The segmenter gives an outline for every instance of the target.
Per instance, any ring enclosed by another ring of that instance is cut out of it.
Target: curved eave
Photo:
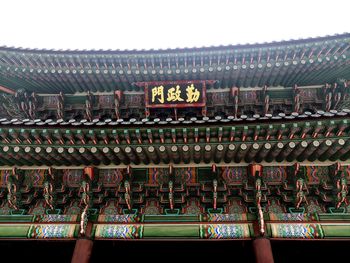
[[[111,91],[116,89],[129,90],[134,89],[133,83],[141,81],[190,79],[215,79],[220,87],[239,86],[239,87],[272,86],[314,85],[334,81],[339,78],[350,79],[350,33],[332,36],[307,39],[248,45],[236,45],[217,47],[175,49],[169,50],[162,50],[94,51],[75,51],[35,50],[0,47],[0,85],[15,90],[22,89],[44,93],[71,93],[87,91]]]

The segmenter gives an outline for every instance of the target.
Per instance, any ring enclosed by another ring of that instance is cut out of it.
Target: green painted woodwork
[[[28,233],[31,227],[31,225],[27,224],[28,225],[20,224],[0,224],[0,238],[27,238]]]
[[[3,222],[33,222],[35,217],[36,216],[30,215],[0,215],[0,223]]]
[[[199,216],[197,215],[144,215],[143,220],[143,222],[198,222],[199,220]]]
[[[330,220],[333,221],[339,221],[350,220],[350,215],[349,213],[346,213],[342,214],[318,214],[319,220],[322,221]]]
[[[198,238],[199,236],[199,225],[185,224],[181,225],[181,224],[172,225],[174,224],[153,224],[151,225],[144,225],[144,233],[143,231],[144,238]]]
[[[324,237],[327,238],[350,238],[350,224],[328,224],[324,223],[323,222],[322,227],[324,233]]]

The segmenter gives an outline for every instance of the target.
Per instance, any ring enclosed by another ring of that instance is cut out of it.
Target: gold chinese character
[[[160,87],[156,87],[152,88],[152,103],[155,102],[156,97],[159,97],[157,98],[160,103],[164,103],[164,87],[162,86],[158,86]]]
[[[192,103],[193,102],[197,102],[200,96],[200,92],[195,88],[193,84],[189,85],[191,86],[187,86],[186,91],[187,91],[186,95],[187,93],[187,98],[186,102]]]
[[[180,87],[178,84],[175,91],[175,88],[173,87],[168,90],[167,101],[173,101],[171,102],[179,101],[183,101],[183,99],[181,97],[181,92]]]

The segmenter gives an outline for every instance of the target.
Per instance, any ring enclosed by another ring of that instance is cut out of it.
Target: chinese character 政
[[[168,101],[173,101],[171,102],[180,101],[184,101],[181,97],[181,92],[179,84],[178,86],[177,84],[176,89],[173,87],[168,90],[167,102]]]

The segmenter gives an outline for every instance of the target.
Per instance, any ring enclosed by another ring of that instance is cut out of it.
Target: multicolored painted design
[[[100,170],[99,171],[99,178],[100,183],[105,187],[114,187],[120,183],[123,179],[123,169],[102,169]]]
[[[35,187],[43,187],[43,186],[45,179],[45,175],[47,172],[47,170],[45,169],[38,169],[34,170],[29,170],[25,171],[25,174],[24,185],[29,185]]]
[[[247,220],[247,215],[245,214],[202,214],[200,217],[201,221],[216,222],[229,222],[242,221]]]
[[[229,184],[240,184],[247,179],[247,171],[246,167],[222,167],[222,174],[221,172],[222,177],[228,185]]]
[[[317,220],[317,217],[315,215],[315,214],[295,213],[270,213],[269,216],[270,220],[277,221],[312,221]]]
[[[197,182],[197,177],[196,168],[194,167],[188,167],[186,168],[178,168],[174,169],[175,181],[176,183],[185,184],[193,184]],[[148,184],[151,185],[167,184],[169,181],[169,169],[163,168],[149,168],[148,171]]]
[[[277,238],[291,238],[312,239],[316,239],[323,238],[324,234],[322,228],[320,224],[270,224],[272,237]]]
[[[313,213],[321,213],[325,212],[325,210],[319,203],[314,200],[308,200],[308,204],[305,204],[306,212],[310,214]]]
[[[284,166],[264,166],[262,176],[264,182],[269,183],[281,183],[286,180],[287,176],[286,167]]]
[[[159,203],[157,200],[151,200],[147,201],[145,206],[143,210],[143,213],[149,215],[157,215],[161,214]]]
[[[98,222],[105,222],[122,223],[128,223],[139,222],[141,218],[134,214],[126,214],[124,215],[99,215],[98,220]]]
[[[62,215],[52,214],[49,214],[45,215],[38,215],[35,217],[35,221],[38,222],[76,222],[77,220],[77,215]]]
[[[107,203],[107,204],[102,210],[101,214],[106,215],[115,215],[120,214],[119,211],[117,202],[113,200],[109,200]]]
[[[229,203],[227,207],[227,211],[225,211],[229,214],[242,214],[247,212],[247,209],[245,205],[243,205],[241,200],[236,199],[233,199],[229,200]]]
[[[188,201],[188,205],[184,208],[184,214],[189,215],[197,215],[201,214],[201,206],[199,201],[200,200],[192,199]]]
[[[114,107],[114,95],[98,95],[98,104],[100,108],[105,108],[109,109]]]
[[[153,185],[155,186],[160,184],[164,184],[168,183],[169,179],[169,169],[159,168],[149,168],[148,171],[148,183],[149,185]]]
[[[5,188],[7,187],[7,184],[8,178],[11,174],[12,173],[11,170],[0,170],[0,187]]]
[[[278,214],[284,213],[285,211],[285,209],[283,205],[281,205],[281,204],[278,200],[272,199],[270,199],[268,204],[266,208],[268,212]]]
[[[204,239],[234,239],[249,238],[250,236],[249,225],[247,224],[211,224],[209,225],[200,225],[200,237]]]
[[[105,225],[101,224],[96,226],[95,234],[95,238],[99,238],[118,239],[137,239],[142,238],[143,229],[143,225]]]
[[[68,187],[80,187],[80,186],[82,179],[83,174],[83,170],[75,169],[67,169],[63,170],[63,180]]]
[[[64,214],[70,215],[74,215],[82,213],[81,212],[81,207],[80,209],[78,201],[74,201],[71,205],[71,206],[67,208]]]
[[[176,183],[187,184],[187,185],[196,183],[197,181],[196,167],[188,167],[186,168],[178,168],[174,169],[175,175],[175,181]]]
[[[30,238],[35,238],[39,239],[44,238],[42,239],[49,238],[71,238],[75,237],[75,233],[76,227],[79,225],[61,224],[45,224],[41,225],[32,225],[29,231],[28,236]]]
[[[329,176],[329,168],[326,166],[315,166],[311,165],[309,166],[303,166],[303,172],[305,177],[308,184],[318,184],[322,182],[326,182],[330,181]]]
[[[0,215],[8,215],[10,214],[12,209],[8,206],[8,202],[4,202],[3,206],[1,207],[0,208]]]
[[[343,171],[345,176],[348,181],[350,180],[350,165],[342,165],[341,168]]]
[[[29,214],[38,215],[42,215],[46,213],[46,208],[44,204],[45,204],[45,202],[41,200],[39,200],[35,205],[29,212]]]

